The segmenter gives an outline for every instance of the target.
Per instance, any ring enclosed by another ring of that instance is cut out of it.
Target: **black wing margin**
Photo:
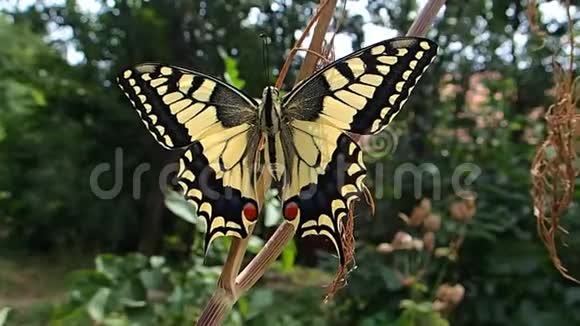
[[[366,47],[325,67],[306,80],[300,83],[284,98],[283,106],[289,120],[293,119],[311,121],[332,125],[342,130],[360,134],[376,134],[392,120],[404,105],[421,76],[435,57],[437,52],[437,45],[431,40],[413,37],[398,37]]]
[[[154,138],[163,146],[169,149],[185,147],[207,135],[221,131],[217,126],[228,128],[255,121],[256,117],[257,103],[248,96],[231,86],[213,77],[197,72],[174,66],[158,64],[141,64],[123,71],[117,78],[117,83],[129,100]]]

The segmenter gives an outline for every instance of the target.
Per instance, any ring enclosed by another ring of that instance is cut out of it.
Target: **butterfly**
[[[371,45],[329,64],[298,84],[284,96],[273,86],[265,87],[260,102],[232,86],[206,74],[170,65],[147,63],[124,70],[116,80],[153,137],[164,147],[171,150],[183,149],[176,182],[185,197],[206,221],[206,250],[214,239],[221,236],[247,237],[249,228],[258,220],[260,206],[256,178],[264,173],[269,173],[272,187],[279,188],[283,218],[293,225],[298,236],[322,235],[331,240],[343,264],[342,230],[351,204],[362,196],[366,171],[361,148],[352,138],[351,134],[377,134],[394,119],[408,99],[419,79],[436,56],[438,46],[429,39],[413,37],[399,37]]]

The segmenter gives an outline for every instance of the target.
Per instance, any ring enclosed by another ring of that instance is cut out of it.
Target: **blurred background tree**
[[[276,76],[289,50],[319,3],[310,1],[166,1],[162,0],[70,1],[9,1],[0,5],[0,149],[0,306],[13,306],[7,325],[86,324],[92,320],[102,324],[182,325],[193,322],[215,285],[227,243],[217,244],[203,266],[200,231],[175,215],[189,215],[187,208],[164,196],[158,180],[161,169],[177,157],[161,149],[145,130],[112,80],[121,68],[148,60],[187,66],[221,78],[226,73],[244,82],[244,90],[257,97],[266,84],[259,33],[266,33],[272,40],[269,55],[271,75]],[[313,247],[331,247],[314,239],[299,241],[296,261],[294,247],[290,246],[279,263],[236,308],[228,322],[233,325],[312,324],[368,325],[442,323],[457,325],[572,325],[580,323],[580,288],[559,276],[538,239],[530,197],[529,160],[545,133],[542,115],[552,100],[552,57],[562,58],[569,49],[559,43],[567,30],[566,15],[558,1],[540,2],[539,25],[547,34],[543,37],[532,35],[525,14],[526,1],[486,0],[466,2],[450,1],[428,36],[440,44],[440,55],[389,132],[398,137],[398,147],[389,154],[376,139],[367,140],[369,176],[366,183],[375,191],[376,217],[361,209],[356,220],[357,268],[349,274],[349,283],[329,305],[323,305],[321,284],[328,284],[337,261]],[[347,1],[336,15],[347,14],[336,40],[337,55],[407,31],[423,1],[375,1]],[[455,171],[476,165],[481,174],[468,188],[477,198],[472,217],[460,221],[452,180]],[[572,275],[580,275],[578,224],[580,190],[576,190],[575,201],[562,225],[572,232],[560,250]],[[107,190],[122,186],[112,199],[99,198],[90,185],[91,173],[105,162],[111,169],[98,177],[99,187]],[[411,162],[423,175],[419,197],[412,174],[404,174],[400,185],[396,168]],[[442,226],[436,230],[431,251],[424,231],[431,215],[439,215]],[[429,213],[414,222],[400,218],[400,213],[412,220],[423,196],[430,199]],[[273,231],[270,221],[257,229],[256,246]],[[70,274],[66,297],[62,278],[71,270],[90,266],[97,255],[96,267]],[[151,168],[140,178],[143,184],[134,184],[134,175],[145,163]],[[407,232],[417,247],[402,246],[400,230]],[[571,7],[575,30],[580,30],[580,9]],[[457,248],[452,246],[458,234],[463,239]],[[465,291],[456,301],[457,284]]]

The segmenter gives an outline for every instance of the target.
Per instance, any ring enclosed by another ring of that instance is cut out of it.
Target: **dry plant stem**
[[[195,325],[204,326],[214,326],[221,325],[222,321],[227,315],[235,303],[235,299],[228,293],[226,289],[221,288],[217,288],[214,292],[202,314]]]
[[[287,242],[294,236],[295,230],[294,226],[286,222],[281,224],[257,255],[245,268],[242,272],[238,275],[247,246],[249,240],[249,236],[245,239],[234,238],[217,285],[217,289],[212,296],[198,321],[196,325],[220,325],[231,309],[238,298],[259,280],[269,265],[279,256]],[[281,87],[285,75],[294,55],[308,33],[308,31],[322,14],[328,12],[326,8],[330,7],[330,18],[335,6],[327,6],[327,2],[332,0],[323,0],[317,13],[309,23],[302,36],[296,43],[285,63],[277,82],[277,87]],[[263,186],[256,190],[261,197],[260,204],[264,202],[263,197],[269,186],[269,180],[262,180],[258,183]],[[318,27],[322,24],[317,24],[314,37],[320,40],[320,47],[330,20],[329,20],[324,30]],[[311,45],[305,58],[313,57],[315,62],[310,73],[314,71],[317,58]],[[268,173],[262,173],[263,177],[267,178]],[[317,34],[322,34],[321,38]]]
[[[266,270],[269,265],[277,259],[288,242],[294,235],[295,231],[295,227],[291,224],[287,222],[283,222],[277,229],[258,254],[244,269],[239,275],[236,281],[236,285],[241,294],[248,290],[259,280]],[[273,239],[276,241],[269,241]]]
[[[296,83],[308,77],[315,71],[317,62],[320,59],[316,56],[310,54],[315,53],[322,53],[322,46],[329,26],[336,8],[337,0],[322,0],[321,5],[320,13],[313,35],[312,40],[309,47],[309,51],[306,56],[299,71],[296,81]]]
[[[577,283],[580,281],[569,274],[559,257],[556,243],[556,239],[561,229],[560,220],[572,201],[577,173],[572,162],[576,156],[572,139],[576,125],[576,107],[574,94],[574,37],[573,22],[570,12],[570,0],[565,1],[567,15],[570,49],[568,70],[558,67],[554,72],[556,100],[554,104],[550,106],[545,116],[547,123],[548,134],[545,140],[537,149],[532,163],[531,172],[533,184],[532,191],[534,206],[534,210],[537,221],[538,234],[547,249],[554,266],[558,269],[562,276]],[[536,5],[535,1],[531,1],[528,7],[528,15],[532,25],[536,24],[535,19]],[[532,30],[540,36],[546,35],[538,27]],[[552,150],[555,155],[551,158],[547,154],[548,150]]]
[[[424,6],[414,22],[407,32],[407,36],[425,36],[427,32],[431,26],[437,14],[441,8],[445,4],[445,0],[431,0]]]
[[[239,272],[250,237],[249,236],[244,239],[240,239],[236,238],[233,240],[229,250],[228,257],[227,257],[223,267],[222,272],[218,281],[217,287],[225,290],[230,293],[235,298],[237,290],[235,284],[235,280]],[[251,226],[251,229],[249,230],[249,234],[252,234],[254,226]]]
[[[327,3],[327,1],[323,1],[319,7],[319,9],[312,18],[307,25],[304,31],[298,40],[296,41],[285,62],[281,69],[280,73],[276,82],[275,85],[276,88],[280,89],[282,86],[288,70],[293,59],[296,53],[296,49],[301,47],[301,45],[308,34],[310,30],[321,14],[323,9]]]

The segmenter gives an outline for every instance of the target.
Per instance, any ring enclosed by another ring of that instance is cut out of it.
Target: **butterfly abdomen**
[[[282,143],[281,134],[282,122],[281,118],[282,114],[278,90],[274,87],[268,87],[264,89],[262,100],[259,109],[260,128],[266,140],[264,150],[265,163],[268,171],[275,181],[280,181],[285,169],[285,157]]]

